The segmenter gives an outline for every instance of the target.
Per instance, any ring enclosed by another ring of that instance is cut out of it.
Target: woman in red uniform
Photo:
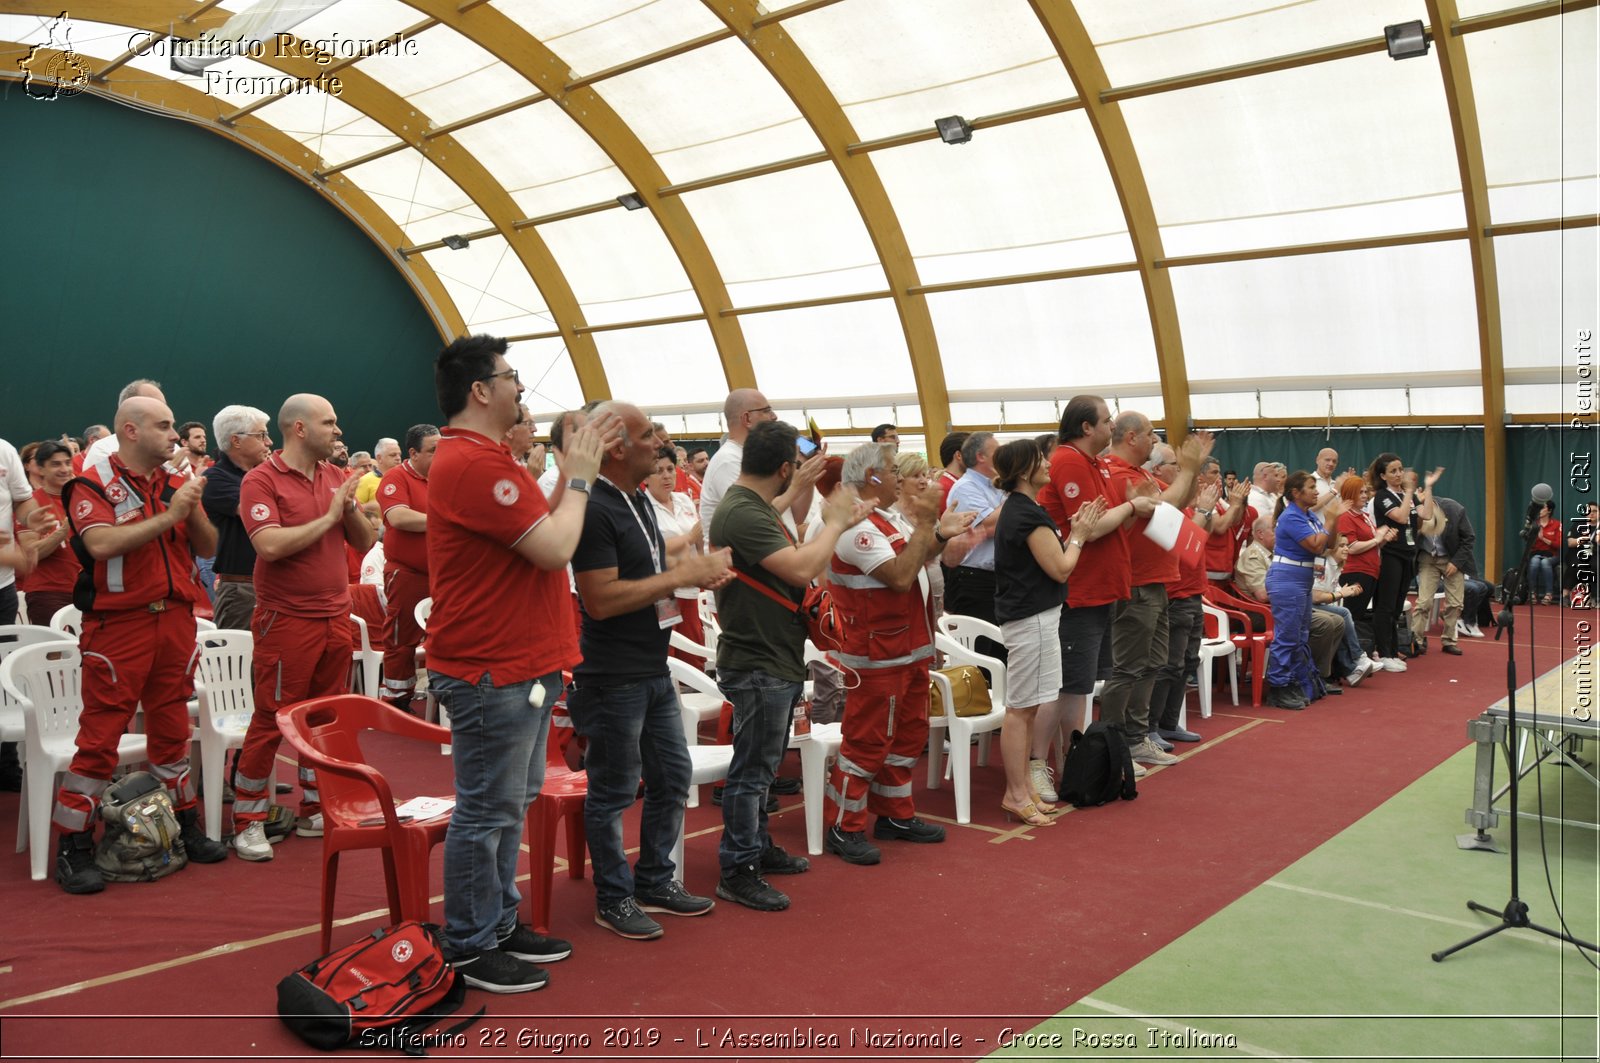
[[[1562,543],[1562,523],[1553,517],[1550,503],[1535,503],[1535,511],[1532,518],[1538,529],[1537,536],[1534,541],[1529,570],[1531,593],[1537,595],[1539,604],[1548,605],[1553,604],[1556,584],[1556,567],[1559,562]]]
[[[45,627],[58,610],[72,603],[72,592],[82,567],[77,557],[67,544],[70,530],[60,493],[73,476],[72,453],[68,447],[54,441],[46,441],[38,445],[32,459],[40,470],[41,482],[35,496],[41,506],[56,515],[61,524],[54,533],[39,540],[38,563],[34,570],[18,579],[20,589],[25,593],[29,622]]]

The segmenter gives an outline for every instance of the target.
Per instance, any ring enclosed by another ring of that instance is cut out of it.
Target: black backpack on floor
[[[1122,734],[1101,720],[1091,724],[1085,732],[1073,731],[1058,790],[1061,797],[1076,807],[1092,807],[1102,805],[1118,799],[1131,800],[1137,797],[1133,761]]]

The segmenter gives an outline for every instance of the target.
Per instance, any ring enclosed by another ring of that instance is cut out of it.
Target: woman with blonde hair
[[[1105,509],[1100,497],[1080,507],[1072,519],[1065,542],[1050,515],[1036,502],[1039,489],[1049,481],[1049,467],[1032,438],[1003,444],[994,454],[994,486],[1007,493],[995,531],[995,612],[1008,652],[1005,690],[1006,712],[1001,731],[1001,748],[1007,783],[1002,811],[1028,825],[1040,826],[1054,823],[1046,816],[1056,808],[1042,803],[1030,781],[1029,762],[1035,719],[1041,704],[1054,703],[1063,682],[1059,625],[1068,580]]]
[[[913,452],[899,452],[894,459],[896,471],[900,479],[898,497],[892,508],[903,514],[908,514],[908,498],[927,490],[933,475],[931,466],[923,455]],[[944,613],[943,605],[945,589],[943,572],[939,557],[935,556],[925,567],[928,578],[935,619]]]

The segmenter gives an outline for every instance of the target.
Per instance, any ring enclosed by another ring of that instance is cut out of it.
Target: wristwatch
[[[581,478],[573,477],[568,480],[566,484],[567,489],[587,494],[589,493],[590,487],[589,482]]]

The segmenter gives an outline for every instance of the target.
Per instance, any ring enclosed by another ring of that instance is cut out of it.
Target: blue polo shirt
[[[1318,517],[1304,510],[1294,503],[1287,503],[1276,525],[1276,542],[1274,554],[1295,561],[1313,561],[1316,556],[1305,550],[1299,540],[1325,533],[1325,527]]]

